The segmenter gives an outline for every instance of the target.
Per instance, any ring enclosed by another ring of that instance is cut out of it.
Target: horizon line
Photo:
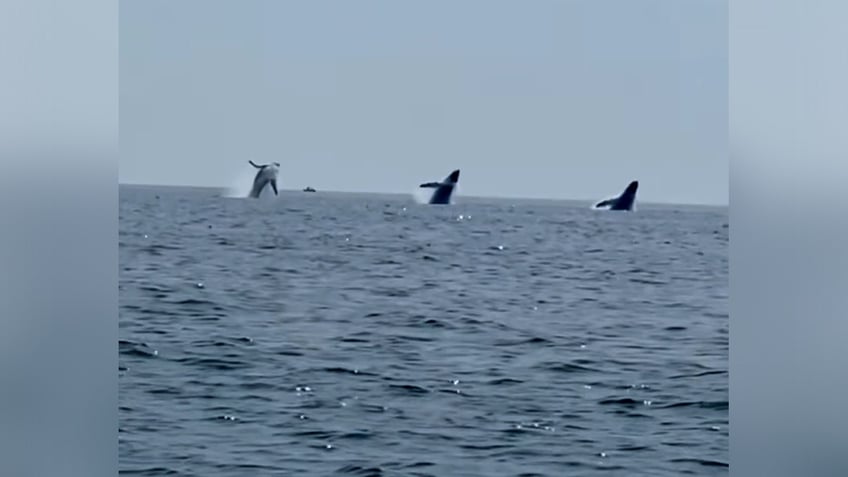
[[[506,200],[510,199],[521,200],[562,201],[575,202],[595,202],[600,199],[585,199],[538,197],[502,196],[467,195],[462,196],[474,199],[493,199]],[[117,185],[151,187],[186,188],[224,190],[231,188],[226,186],[197,185],[183,184],[157,184],[137,182],[123,182],[119,181]],[[708,207],[729,208],[729,203],[720,204],[712,203],[659,202],[655,201],[639,201],[640,203],[648,205],[672,205],[702,207]],[[352,194],[403,195],[407,195],[411,192],[383,192],[352,190],[316,190],[322,192]],[[302,192],[302,189],[280,188],[280,192],[286,191],[297,192]]]

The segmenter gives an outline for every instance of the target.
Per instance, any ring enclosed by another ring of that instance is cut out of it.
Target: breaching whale
[[[277,177],[280,165],[279,163],[275,162],[264,165],[257,165],[251,160],[248,162],[254,167],[258,169],[257,173],[254,179],[253,185],[249,194],[248,197],[253,198],[258,198],[266,185],[270,185],[275,195],[278,195],[277,182]]]
[[[622,194],[617,197],[604,200],[595,204],[594,208],[602,208],[606,207],[609,210],[622,210],[629,211],[633,210],[637,190],[639,185],[638,181],[635,180],[630,183]]]
[[[430,182],[421,184],[419,188],[434,188],[435,190],[428,203],[431,204],[450,204],[451,197],[459,180],[460,170],[455,170],[441,182]]]

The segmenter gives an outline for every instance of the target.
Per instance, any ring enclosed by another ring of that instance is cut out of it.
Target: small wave
[[[376,260],[375,265],[399,265],[402,263],[392,259],[381,259],[377,261]]]
[[[630,452],[649,451],[654,449],[650,446],[644,445],[630,445],[626,446],[621,446],[617,448],[618,451],[625,452]]]
[[[283,349],[285,350],[280,350],[276,352],[276,355],[283,356],[290,356],[295,357],[304,355],[304,353],[294,349]]]
[[[709,370],[711,371],[706,371],[698,373],[690,374],[681,374],[672,376],[667,379],[695,378],[713,375],[726,375],[728,371],[722,370]]]
[[[460,389],[455,388],[452,388],[448,389],[441,389],[437,392],[442,393],[454,395],[457,395],[461,397],[471,397],[465,392]]]
[[[666,282],[646,279],[640,278],[631,278],[627,281],[634,283],[652,285],[667,285],[668,283]]]
[[[678,459],[673,459],[669,462],[678,463],[691,463],[698,464],[703,466],[712,467],[729,467],[728,463],[720,461],[706,459],[690,458],[676,458]]]
[[[220,469],[232,469],[238,473],[246,471],[253,471],[249,475],[257,475],[253,472],[265,471],[258,475],[266,475],[271,472],[279,472],[281,469],[277,467],[267,465],[243,463],[244,464],[234,464],[222,465],[216,466]]]
[[[372,438],[375,434],[371,432],[349,432],[340,435],[339,437],[340,439],[363,440]]]
[[[156,466],[158,467],[151,467],[139,469],[127,469],[119,470],[119,475],[126,475],[150,477],[157,476],[176,475],[180,475],[179,471],[166,467]]]
[[[430,318],[424,321],[423,324],[424,324],[431,327],[438,328],[447,328],[451,327],[447,324],[439,320]]]
[[[436,341],[432,338],[419,336],[407,335],[396,335],[391,337],[387,340],[394,342],[407,342],[405,341],[414,342],[431,342]]]
[[[547,339],[539,337],[534,337],[525,339],[518,340],[504,341],[497,342],[493,345],[497,346],[506,347],[521,345],[536,344],[549,344],[552,342]]]
[[[481,451],[493,451],[511,448],[514,445],[510,444],[461,444],[459,447],[466,450]]]
[[[671,442],[665,441],[660,444],[667,446],[678,448],[696,448],[701,444],[694,442]]]
[[[425,394],[430,393],[430,390],[420,386],[414,385],[405,384],[401,385],[395,384],[390,384],[389,388],[393,390],[405,393],[414,394]]]
[[[177,360],[177,362],[190,366],[224,371],[240,369],[251,367],[251,363],[244,361],[240,361],[217,358],[204,358],[192,357]]]
[[[240,399],[247,400],[251,400],[265,402],[276,402],[276,400],[270,397],[254,394],[248,394],[238,398]]]
[[[357,465],[347,465],[340,468],[335,472],[342,474],[352,475],[366,477],[377,477],[382,476],[384,471],[379,467],[365,467]]]
[[[721,401],[700,401],[678,402],[662,406],[659,407],[663,409],[682,408],[695,408],[719,410],[728,410],[729,406],[728,401],[725,400]]]
[[[367,343],[371,341],[371,340],[365,338],[351,337],[339,337],[338,341],[346,343]]]
[[[170,293],[176,290],[170,287],[169,287],[152,284],[144,285],[139,287],[139,290],[148,292],[161,293]]]
[[[604,405],[613,405],[627,407],[640,407],[645,406],[645,400],[638,400],[630,398],[605,398],[607,399],[600,400],[597,404]]]
[[[436,465],[435,463],[423,461],[418,461],[420,462],[414,462],[403,467],[409,469],[410,469],[426,467],[430,467]]]
[[[182,393],[181,389],[176,388],[172,387],[166,388],[156,388],[147,390],[148,394],[159,395],[169,395],[174,396],[179,395]]]
[[[209,306],[220,311],[222,310],[213,302],[207,300],[191,298],[181,300],[172,302],[170,303],[175,305],[192,306]]]
[[[384,296],[396,298],[402,298],[409,297],[411,294],[409,290],[407,290],[396,288],[384,288],[382,289],[377,289],[373,290],[372,294],[379,296]]]
[[[302,437],[318,439],[323,440],[331,440],[337,438],[337,434],[331,431],[313,430],[307,430],[303,431],[298,431],[291,433],[297,437]]]
[[[371,413],[384,413],[389,410],[386,406],[370,404],[363,404],[359,407],[365,411]]]
[[[600,372],[599,370],[589,367],[577,364],[563,363],[548,363],[543,365],[544,369],[557,372],[568,373],[589,373]]]
[[[525,382],[519,379],[507,378],[497,378],[499,379],[494,379],[487,382],[486,384],[491,385],[499,386],[501,385],[522,384]]]
[[[321,370],[328,373],[341,374],[361,375],[366,376],[376,376],[376,374],[367,372],[360,371],[359,369],[355,369],[342,367],[328,367]]]
[[[144,357],[154,357],[158,356],[158,351],[152,348],[145,343],[128,341],[129,340],[119,340],[119,354]]]
[[[248,390],[279,390],[283,388],[277,383],[262,382],[251,382],[242,384],[238,387]],[[265,396],[252,395],[248,395],[247,398],[265,399]]]

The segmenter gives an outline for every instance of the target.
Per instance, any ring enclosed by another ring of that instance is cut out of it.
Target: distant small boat
[[[316,189],[308,186],[302,190],[305,192],[316,192]]]

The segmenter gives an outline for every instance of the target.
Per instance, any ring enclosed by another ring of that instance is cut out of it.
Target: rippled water
[[[270,476],[275,475],[649,476],[728,475],[728,234],[726,209],[642,205],[636,214],[594,211],[585,203],[467,199],[453,206],[420,206],[405,196],[285,192],[276,200],[226,199],[213,190],[122,187],[120,201],[120,466],[122,475]]]

